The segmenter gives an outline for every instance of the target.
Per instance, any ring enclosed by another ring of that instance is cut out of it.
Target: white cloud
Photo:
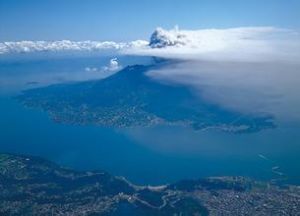
[[[160,57],[173,58],[191,60],[234,61],[275,61],[280,60],[299,61],[300,53],[300,37],[299,33],[291,30],[282,29],[271,27],[243,27],[239,28],[219,29],[185,30],[180,30],[177,28],[169,30],[165,30],[161,28],[157,28],[155,32],[151,35],[149,46],[144,46],[137,49],[130,50],[126,50],[128,53],[140,55],[150,55]]]
[[[246,27],[223,29],[180,30],[177,28],[166,30],[158,27],[151,36],[149,42],[144,40],[135,40],[137,41],[119,43],[111,41],[102,42],[96,41],[71,41],[67,40],[55,41],[34,41],[4,42],[0,43],[0,54],[11,53],[45,52],[76,51],[93,51],[112,50],[124,54],[129,54],[151,56],[170,58],[194,60],[231,61],[276,61],[280,60],[287,61],[299,61],[300,55],[300,37],[299,33],[294,31],[272,27]]]
[[[119,63],[117,58],[112,58],[111,60],[110,58],[109,64],[100,68],[94,67],[85,67],[85,72],[90,73],[96,73],[94,72],[100,73],[107,76],[108,75],[112,74],[112,73],[122,69],[122,67]]]
[[[110,60],[109,65],[102,68],[103,72],[104,71],[114,72],[119,70],[123,67],[120,65],[119,66],[118,60],[117,58],[113,58],[111,59]]]
[[[147,76],[164,83],[170,83],[180,85],[186,85],[203,99],[213,104],[245,114],[269,114],[276,117],[279,121],[300,121],[300,117],[299,113],[300,107],[300,64],[279,62],[255,62],[197,61],[180,61],[177,63],[147,72]]]
[[[174,29],[169,31],[159,28],[153,34],[150,41],[150,47],[139,49],[136,53],[140,55],[151,55],[169,58],[173,58],[184,60],[157,70],[151,71],[147,74],[155,79],[190,86],[203,98],[220,106],[239,111],[246,114],[253,113],[267,113],[273,115],[283,121],[288,120],[299,121],[300,98],[299,94],[300,78],[300,36],[298,32],[270,27],[253,27],[251,28],[211,29],[191,31]]]
[[[126,43],[119,43],[111,41],[100,42],[98,41],[78,41],[62,40],[60,41],[30,41],[8,42],[4,42],[0,43],[0,54],[15,53],[43,52],[49,52],[72,51],[93,51],[112,50],[116,50],[136,48],[142,46],[148,46],[148,41],[139,40]]]

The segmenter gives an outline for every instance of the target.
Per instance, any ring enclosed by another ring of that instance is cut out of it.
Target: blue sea
[[[83,170],[104,170],[116,175],[123,176],[135,183],[155,185],[163,184],[189,178],[193,179],[208,176],[240,175],[265,180],[283,181],[289,183],[300,184],[300,124],[296,121],[277,121],[277,128],[264,130],[256,133],[237,134],[211,130],[198,131],[176,126],[159,126],[148,128],[117,129],[93,126],[86,126],[70,125],[53,122],[45,112],[32,108],[27,108],[13,98],[23,90],[57,83],[70,82],[92,79],[99,79],[109,75],[94,71],[86,70],[86,68],[100,68],[106,65],[111,57],[108,53],[107,56],[69,56],[68,58],[59,56],[52,57],[16,56],[1,57],[0,62],[0,152],[5,152],[40,156],[67,167]],[[152,61],[147,58],[137,58],[119,57],[120,64],[124,66],[139,63],[146,64]]]

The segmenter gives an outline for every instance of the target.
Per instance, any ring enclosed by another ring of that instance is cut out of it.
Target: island
[[[159,81],[152,78],[148,73],[155,69],[156,70],[172,63],[157,60],[158,63],[151,65],[137,65],[129,66],[118,72],[104,79],[81,82],[59,84],[46,87],[29,89],[24,92],[16,98],[26,106],[40,109],[47,112],[54,121],[68,124],[91,125],[96,125],[117,128],[140,127],[149,127],[157,125],[173,125],[191,128],[194,130],[206,130],[210,129],[234,133],[244,133],[255,132],[276,127],[271,115],[264,114],[246,114],[224,108],[215,104],[210,103],[202,98],[189,86]]]

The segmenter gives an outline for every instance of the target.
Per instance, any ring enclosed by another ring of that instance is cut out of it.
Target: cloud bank
[[[0,54],[15,53],[44,52],[79,51],[93,51],[112,50],[120,54],[151,56],[189,60],[235,61],[276,61],[280,60],[287,61],[297,61],[300,57],[300,34],[296,31],[271,27],[246,27],[222,29],[181,30],[176,27],[174,29],[168,30],[157,28],[150,37],[149,41],[141,40],[119,43],[111,41],[100,42],[98,41],[71,41],[67,40],[55,41],[34,41],[4,42],[0,43]]]
[[[114,50],[131,49],[132,47],[136,48],[149,45],[147,41],[139,40],[134,41],[126,43],[119,43],[111,41],[99,42],[101,41],[78,41],[63,40],[59,41],[30,41],[8,42],[4,42],[0,43],[0,54],[17,53],[43,52],[50,52],[73,51],[95,51],[110,50]]]
[[[300,107],[300,64],[293,64],[278,62],[238,62],[186,61],[178,63],[166,66],[166,67],[148,72],[148,76],[164,83],[169,83],[188,86],[203,99],[219,106],[245,114],[252,114],[256,115],[261,114],[269,114],[283,121],[296,121],[300,122],[300,117],[299,113]]]
[[[165,30],[161,28],[157,28],[150,38],[149,46],[145,47],[141,47],[132,51],[134,53],[141,55],[151,55],[160,57],[190,60],[234,61],[274,61],[281,60],[298,61],[300,56],[300,37],[299,33],[291,30],[282,29],[271,27],[242,27],[240,28],[218,29],[188,30],[180,30],[176,28],[169,30]]]

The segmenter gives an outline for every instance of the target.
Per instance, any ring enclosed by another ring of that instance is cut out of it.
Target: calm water
[[[141,128],[121,130],[89,126],[79,126],[59,124],[51,121],[46,114],[38,110],[25,108],[11,97],[24,88],[24,83],[37,80],[41,75],[37,69],[30,70],[31,66],[25,64],[24,68],[32,73],[36,79],[13,82],[14,77],[26,77],[21,63],[2,63],[0,67],[0,74],[2,84],[0,102],[0,151],[34,155],[41,156],[66,166],[81,169],[102,169],[114,174],[124,176],[135,183],[146,184],[160,184],[186,178],[197,178],[205,176],[226,175],[243,175],[261,179],[284,179],[289,182],[300,184],[300,127],[295,121],[291,124],[287,122],[279,124],[278,128],[251,134],[233,134],[210,131],[197,132],[187,129],[176,127]],[[75,67],[83,68],[92,62],[84,61]],[[61,74],[65,74],[72,69],[68,68]],[[97,67],[101,67],[95,60],[92,60]],[[16,71],[10,75],[9,71]],[[77,74],[82,74],[79,70]],[[18,72],[13,69],[21,70]]]

